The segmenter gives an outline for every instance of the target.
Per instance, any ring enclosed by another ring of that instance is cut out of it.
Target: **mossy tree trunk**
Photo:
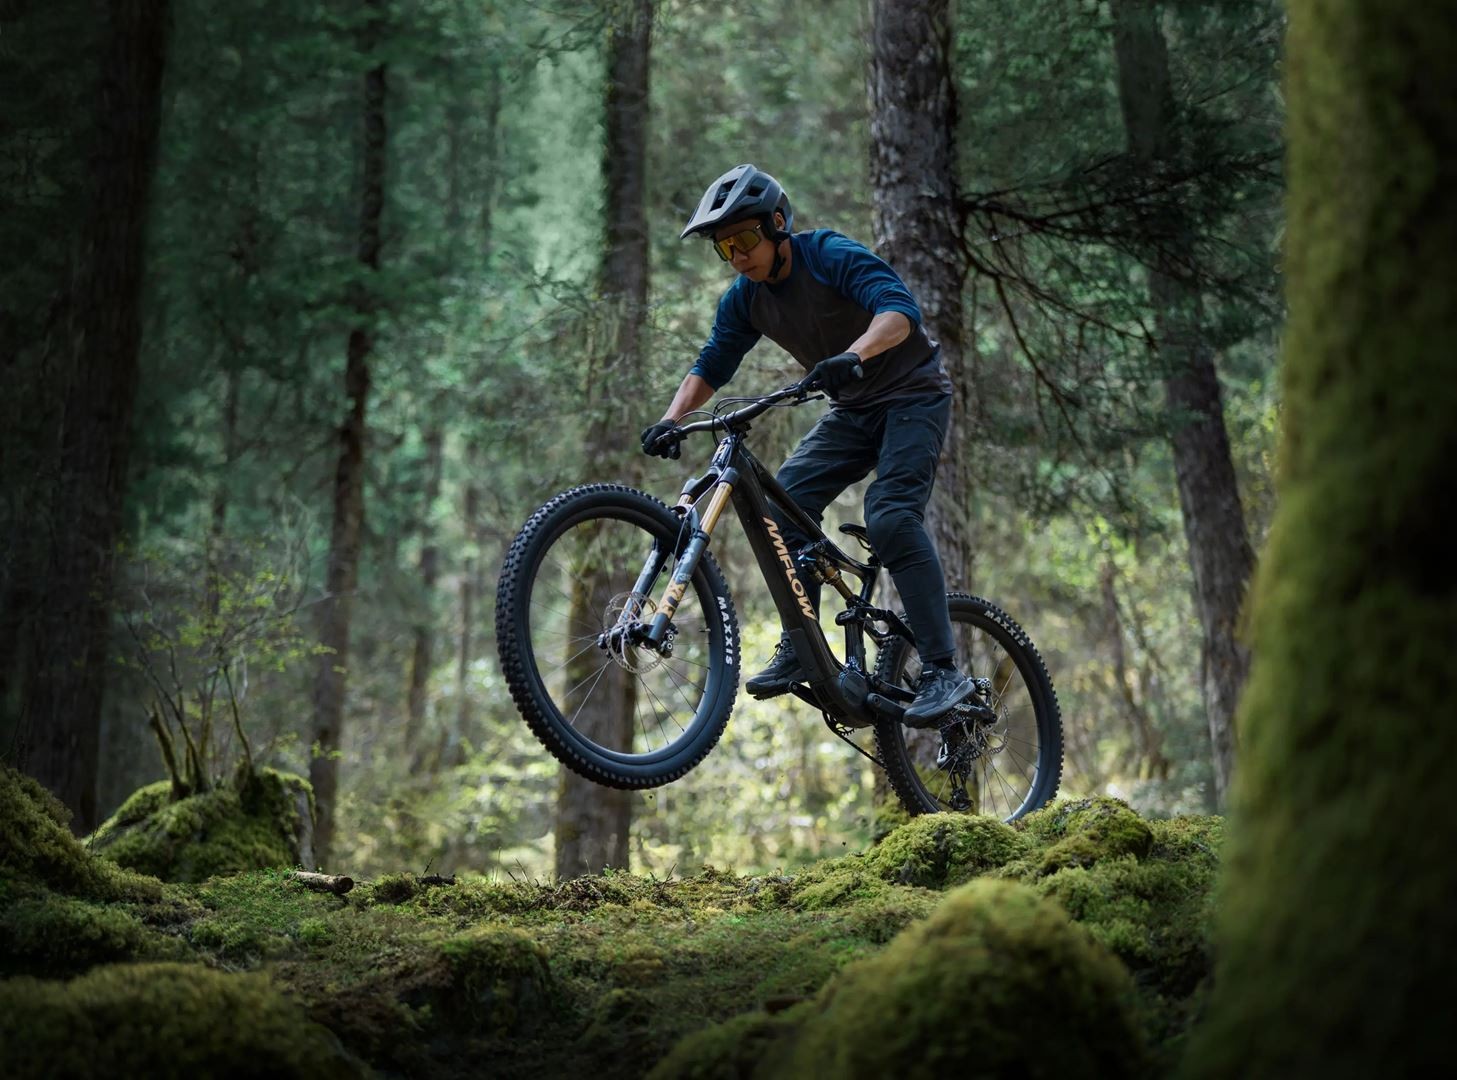
[[[314,683],[314,712],[310,772],[316,803],[315,854],[321,864],[329,860],[334,832],[339,749],[346,692],[354,593],[357,583],[364,510],[365,444],[375,303],[370,284],[364,284],[355,299],[357,321],[348,338],[344,386],[349,409],[339,429],[339,448],[334,487],[334,507],[324,600],[320,611],[321,643],[329,650],[321,656]],[[386,66],[381,63],[368,69],[363,80],[363,144],[361,205],[357,257],[365,277],[379,269],[386,152]],[[369,17],[361,41],[366,54],[375,47],[383,14],[383,0],[365,0]]]
[[[653,0],[627,0],[609,13],[603,176],[606,229],[593,343],[589,348],[587,462],[624,465],[619,479],[631,481],[636,448],[634,420],[644,400],[642,331],[647,312],[649,239],[646,209],[646,151],[649,114],[649,67]],[[558,792],[555,840],[555,872],[562,879],[628,866],[631,792],[607,789],[563,769]],[[631,746],[634,722],[634,685],[614,664],[578,717],[578,726],[599,743],[626,749]],[[571,624],[598,624],[612,591],[601,576],[587,573],[572,595]],[[569,678],[577,682],[577,669],[568,667]]]
[[[55,793],[73,813],[75,827],[87,832],[97,824],[96,788],[103,690],[106,682],[115,550],[121,527],[141,339],[140,304],[144,240],[160,122],[161,85],[170,13],[164,0],[131,0],[109,4],[91,174],[91,205],[81,237],[81,265],[69,299],[70,377],[64,395],[64,416],[50,519],[56,525],[46,543],[36,595],[41,597],[31,641],[31,678],[25,689],[21,756],[27,770]]]
[[[1184,271],[1193,242],[1192,226],[1176,204],[1160,206],[1148,221],[1154,249],[1147,269],[1160,364],[1164,372],[1165,403],[1196,604],[1202,628],[1201,685],[1210,738],[1216,802],[1223,807],[1235,759],[1234,713],[1248,673],[1249,651],[1238,635],[1239,617],[1254,560],[1239,494],[1226,427],[1213,349],[1204,330],[1203,297]],[[1184,150],[1170,74],[1167,47],[1160,24],[1160,0],[1114,0],[1112,5],[1119,91],[1129,151],[1150,173],[1176,167]]]
[[[1457,29],[1449,6],[1412,0],[1291,0],[1288,38],[1289,214],[1281,499],[1254,593],[1254,665],[1240,714],[1241,756],[1222,889],[1215,992],[1185,1062],[1192,1076],[1416,1076],[1451,1056],[1451,958],[1457,954],[1457,815],[1452,814],[1449,770],[1457,751],[1457,726],[1450,722],[1457,690],[1457,572],[1447,514],[1457,494],[1457,387],[1452,358],[1457,325]]]

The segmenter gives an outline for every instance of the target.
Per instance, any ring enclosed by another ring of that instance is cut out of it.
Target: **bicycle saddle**
[[[839,526],[839,531],[856,538],[867,551],[873,551],[865,526],[858,524],[846,523]]]

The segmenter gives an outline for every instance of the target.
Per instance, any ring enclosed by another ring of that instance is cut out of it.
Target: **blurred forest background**
[[[361,875],[404,869],[551,877],[559,776],[506,697],[493,643],[495,570],[515,531],[550,494],[584,481],[625,480],[672,502],[706,441],[672,463],[641,457],[636,444],[696,355],[730,273],[704,245],[676,239],[707,183],[744,160],[776,174],[794,201],[797,229],[831,228],[869,243],[903,271],[932,314],[958,383],[959,428],[938,488],[938,517],[957,539],[956,584],[1005,606],[1039,645],[1059,693],[1068,740],[1063,794],[1114,793],[1150,816],[1222,810],[1232,705],[1247,661],[1235,634],[1244,585],[1273,513],[1281,229],[1280,7],[1271,0],[940,0],[742,0],[413,0],[181,0],[110,5],[0,0],[0,750],[59,791],[89,831],[140,785],[172,774],[179,792],[226,782],[241,761],[312,775],[328,820],[327,865]],[[740,699],[721,747],[680,783],[632,797],[631,869],[663,876],[712,864],[763,873],[865,845],[878,825],[873,771],[801,704]],[[728,529],[716,547],[744,621],[746,671],[768,656],[778,630],[745,542]],[[752,351],[728,392],[768,392],[795,377],[793,362],[767,342]],[[777,463],[813,419],[808,408],[757,426],[756,454]],[[936,243],[908,227],[896,200],[924,185],[939,213]],[[948,252],[934,302],[908,267],[918,251]],[[606,431],[622,453],[588,454],[589,436]],[[841,520],[860,520],[858,488],[836,505]],[[940,131],[905,142],[910,115]],[[941,74],[909,91],[895,76]]]

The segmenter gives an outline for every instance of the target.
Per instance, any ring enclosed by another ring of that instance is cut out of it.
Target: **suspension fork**
[[[667,637],[669,624],[678,607],[725,508],[729,503],[734,487],[738,480],[738,471],[731,467],[722,470],[719,474],[708,503],[688,543],[676,564],[672,579],[663,594],[651,622],[642,633],[642,640],[656,649],[662,646]],[[639,579],[642,589],[647,587],[645,580],[649,567],[645,565],[643,576]],[[656,577],[660,562],[651,576]]]

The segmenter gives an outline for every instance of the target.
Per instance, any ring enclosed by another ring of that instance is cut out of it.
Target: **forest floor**
[[[710,869],[690,878],[662,880],[619,872],[549,883],[388,876],[335,895],[306,889],[284,866],[209,877],[198,883],[165,883],[87,851],[65,828],[65,812],[36,785],[6,769],[0,775],[0,1056],[8,1076],[168,1075],[461,1076],[727,1077],[759,1075],[931,1076],[968,1068],[978,1074],[1156,1076],[1172,1070],[1209,978],[1209,928],[1223,822],[1217,818],[1142,819],[1117,799],[1062,801],[1011,826],[973,814],[915,818],[863,852],[821,862],[793,876],[746,877]]]

